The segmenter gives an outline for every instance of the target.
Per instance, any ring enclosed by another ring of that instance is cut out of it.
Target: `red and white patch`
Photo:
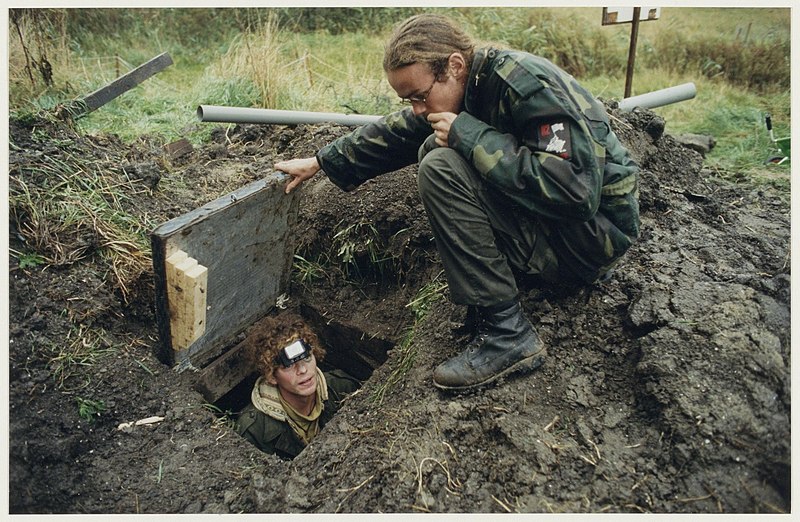
[[[556,155],[568,160],[572,155],[571,141],[570,137],[569,124],[565,121],[558,121],[560,122],[544,123],[538,126],[538,149]]]

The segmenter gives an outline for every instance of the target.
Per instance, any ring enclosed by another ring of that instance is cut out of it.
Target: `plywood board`
[[[273,308],[278,297],[287,291],[294,250],[293,237],[289,232],[297,218],[297,190],[289,195],[284,194],[286,175],[277,172],[159,226],[151,234],[156,297],[156,312],[160,341],[159,357],[165,362],[180,369],[201,367],[220,354],[223,349],[235,343],[238,335]],[[171,318],[176,316],[168,298],[167,259],[180,250],[207,270],[204,283],[205,301],[205,326],[201,335],[186,346],[173,344]]]

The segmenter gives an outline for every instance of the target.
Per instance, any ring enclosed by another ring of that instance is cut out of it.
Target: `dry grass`
[[[61,266],[78,262],[95,254],[104,259],[112,275],[113,284],[127,301],[130,283],[151,267],[151,262],[148,230],[152,225],[132,215],[129,209],[133,207],[130,197],[148,190],[139,180],[129,179],[107,162],[84,158],[61,148],[60,154],[41,155],[41,160],[12,164],[9,173],[9,206],[11,223],[28,247],[39,256],[43,265]],[[11,142],[12,152],[16,146]]]
[[[266,20],[250,30],[241,32],[230,46],[225,54],[209,71],[213,76],[248,78],[255,86],[259,96],[261,106],[267,108],[277,108],[279,93],[291,88],[297,81],[296,76],[284,61],[284,55],[281,51],[282,36],[277,25],[277,18],[271,14]]]

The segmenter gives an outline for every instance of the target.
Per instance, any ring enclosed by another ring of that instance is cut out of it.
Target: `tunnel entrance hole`
[[[252,388],[258,376],[252,364],[246,358],[243,332],[267,315],[276,313],[274,308],[289,287],[294,258],[295,236],[293,232],[299,214],[298,191],[285,195],[285,175],[276,172],[158,226],[151,234],[155,291],[155,312],[159,333],[158,358],[180,372],[190,369],[195,372],[194,387],[221,416],[235,415],[249,404]],[[307,304],[300,304],[298,311],[314,330],[326,349],[326,358],[319,364],[322,370],[340,369],[363,383],[384,363],[393,343],[370,334],[352,325],[325,317],[325,313]]]
[[[322,313],[312,306],[301,304],[299,311],[301,315],[318,336],[326,351],[326,355],[323,361],[319,362],[319,368],[324,372],[339,369],[363,383],[369,379],[374,371],[384,363],[394,345],[391,341],[366,334],[363,330],[340,321],[326,319]],[[249,362],[245,360],[242,353],[234,353],[242,348],[240,343],[209,366],[220,363],[224,366],[234,366],[226,363],[226,359],[234,359],[240,368],[239,374],[243,377],[215,383],[204,377],[198,382],[197,389],[209,399],[209,390],[216,390],[218,397],[211,402],[219,416],[226,415],[235,419],[238,415],[249,403],[252,390],[258,375],[256,371],[249,368]]]

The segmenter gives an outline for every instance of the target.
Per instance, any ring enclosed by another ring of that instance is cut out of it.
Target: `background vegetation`
[[[448,12],[483,42],[527,50],[546,57],[569,71],[603,99],[622,99],[631,25],[601,26],[601,8],[348,8],[54,9],[18,9],[9,11],[9,90],[11,116],[51,110],[86,95],[164,51],[169,52],[175,64],[129,92],[78,121],[81,131],[115,133],[130,141],[146,133],[168,142],[183,136],[198,144],[213,126],[195,121],[195,108],[200,104],[379,114],[398,108],[396,97],[384,79],[381,64],[383,43],[392,25],[408,15],[425,10]],[[788,136],[790,125],[790,10],[786,8],[662,8],[660,20],[641,23],[633,88],[634,95],[693,81],[698,87],[696,99],[656,109],[667,121],[667,132],[712,134],[718,143],[706,161],[720,172],[764,178],[788,187],[789,167],[764,166],[764,161],[777,151],[764,126],[764,113],[772,113],[776,137]]]

